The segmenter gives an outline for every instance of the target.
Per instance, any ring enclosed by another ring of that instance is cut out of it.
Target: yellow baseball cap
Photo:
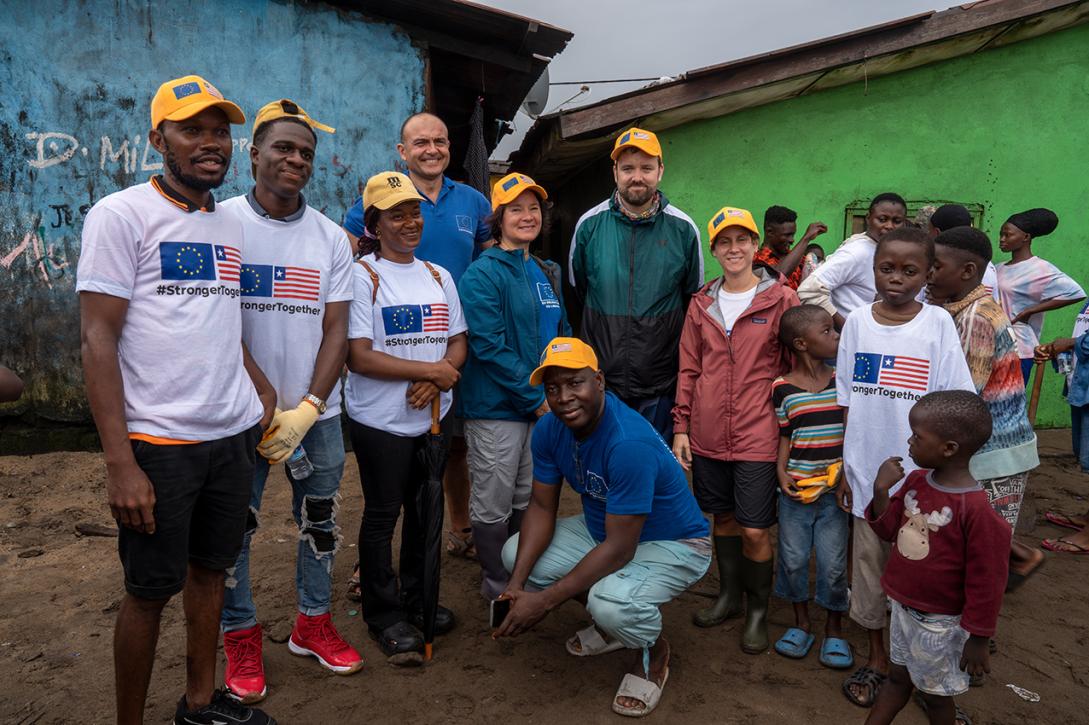
[[[544,188],[536,184],[532,178],[520,173],[510,173],[499,180],[493,185],[491,195],[491,204],[493,212],[502,204],[510,203],[525,191],[534,191],[543,200],[548,200],[548,195]]]
[[[759,237],[760,233],[751,213],[747,210],[733,207],[722,207],[711,219],[708,223],[709,240],[712,245],[717,234],[724,229],[731,226],[739,226],[749,230]]]
[[[263,124],[281,118],[295,118],[305,123],[311,127],[329,133],[335,133],[335,128],[321,123],[313,119],[297,104],[289,99],[282,99],[265,104],[256,114],[253,127],[253,135],[256,135],[257,129]]]
[[[586,343],[576,338],[564,337],[556,337],[548,344],[541,356],[539,366],[531,373],[530,384],[536,386],[542,383],[544,371],[550,367],[560,367],[570,369],[577,369],[590,368],[595,371],[599,370],[598,359],[593,349]]]
[[[215,106],[224,110],[231,124],[245,124],[245,116],[239,106],[228,100],[208,81],[197,75],[187,75],[162,84],[151,101],[151,126],[156,129],[163,120],[177,121],[191,118],[207,108]]]
[[[615,161],[624,148],[636,148],[652,156],[662,158],[662,150],[657,137],[653,132],[633,127],[620,135],[616,141],[610,158]]]
[[[413,200],[422,201],[423,199],[408,176],[397,172],[387,171],[375,175],[369,178],[363,193],[363,204],[364,210],[374,207],[384,211],[404,202]]]

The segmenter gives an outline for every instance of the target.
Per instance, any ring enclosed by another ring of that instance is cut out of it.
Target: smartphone
[[[490,625],[492,629],[496,629],[502,625],[510,610],[511,600],[506,599],[500,600],[492,600],[490,603]]]

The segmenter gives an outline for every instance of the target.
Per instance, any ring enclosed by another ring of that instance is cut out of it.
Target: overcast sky
[[[549,66],[551,82],[671,76],[690,70],[839,34],[931,10],[941,10],[959,3],[948,0],[705,0],[674,0],[663,2],[639,0],[475,0],[480,3],[556,25],[574,33],[574,38]],[[645,82],[622,84],[592,84],[590,91],[563,108],[571,108],[644,86]],[[507,159],[533,121],[521,112],[515,119],[516,133],[503,139],[492,158]],[[550,112],[580,90],[577,86],[552,86],[546,110]]]

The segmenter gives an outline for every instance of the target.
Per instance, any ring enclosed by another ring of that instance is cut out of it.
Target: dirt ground
[[[497,643],[489,638],[475,563],[445,558],[442,601],[459,615],[459,628],[437,642],[435,660],[425,668],[405,670],[388,666],[366,633],[356,605],[341,596],[355,558],[354,540],[362,506],[356,466],[350,455],[343,484],[341,515],[346,540],[335,568],[334,620],[340,631],[361,649],[368,662],[363,672],[344,679],[327,673],[312,660],[291,656],[285,644],[294,614],[294,528],[287,485],[281,472],[270,480],[252,556],[259,616],[266,630],[265,661],[270,695],[262,706],[282,723],[624,722],[610,711],[610,700],[632,657],[624,652],[581,661],[565,654],[562,640],[588,621],[580,605],[567,603],[524,638]],[[122,583],[115,538],[77,535],[77,523],[112,524],[104,503],[104,469],[97,453],[57,453],[0,460],[0,723],[112,723],[113,689],[110,641]],[[818,665],[816,648],[805,661],[789,661],[771,652],[753,657],[740,652],[737,619],[714,630],[698,630],[689,623],[690,614],[708,600],[691,591],[663,609],[674,653],[670,678],[654,721],[725,723],[862,722],[866,712],[846,702],[839,689],[844,675]],[[1051,554],[1042,573],[1006,600],[998,633],[999,650],[985,686],[959,699],[978,724],[1088,722],[1089,674],[1082,668],[1089,643],[1089,598],[1086,593],[1089,558]],[[1047,430],[1040,436],[1044,463],[1031,477],[1030,490],[1035,499],[1035,531],[1019,537],[1028,544],[1061,533],[1043,520],[1045,510],[1085,512],[1089,483],[1069,455],[1068,432]],[[184,632],[180,600],[167,605],[147,711],[148,722],[168,722],[184,685]],[[770,620],[773,639],[792,622],[788,604],[773,599]],[[920,711],[910,704],[897,722],[909,724],[926,722]],[[1039,703],[1026,702],[1007,686],[1010,682],[1040,695]],[[856,649],[866,647],[861,631],[852,627],[846,632]],[[565,496],[565,513],[577,510],[577,498]],[[717,588],[713,573],[697,589]]]

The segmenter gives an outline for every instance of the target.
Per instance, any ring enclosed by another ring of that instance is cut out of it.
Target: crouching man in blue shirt
[[[669,673],[670,649],[662,631],[661,605],[675,598],[703,576],[710,563],[709,529],[687,484],[683,470],[650,423],[607,391],[594,350],[576,338],[552,339],[530,381],[543,386],[550,412],[540,419],[532,435],[534,470],[532,496],[519,533],[508,540],[503,551],[504,564],[512,573],[507,591],[499,598],[511,600],[510,611],[493,636],[517,636],[531,629],[556,607],[571,598],[584,602],[594,624],[575,634],[565,645],[571,656],[593,656],[625,648],[641,651],[632,669],[624,678],[612,704],[614,712],[638,718],[655,709]],[[583,515],[556,520],[564,478],[582,497]]]

